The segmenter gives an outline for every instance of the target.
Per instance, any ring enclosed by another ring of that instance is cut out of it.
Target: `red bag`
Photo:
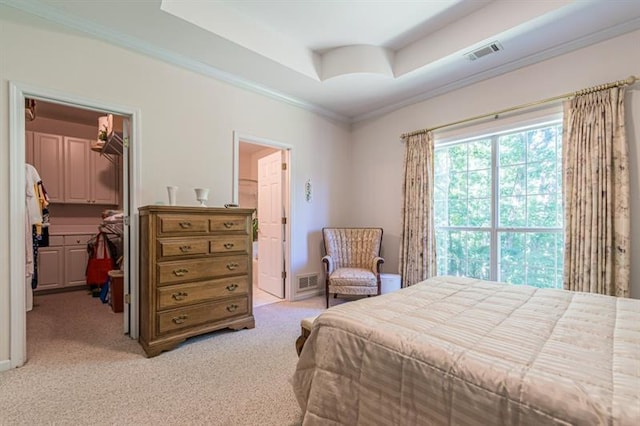
[[[108,272],[114,268],[114,263],[107,248],[106,236],[101,232],[96,236],[96,241],[87,265],[86,276],[86,281],[87,285],[94,285],[101,286],[105,284],[108,278]],[[98,258],[101,247],[102,255]]]

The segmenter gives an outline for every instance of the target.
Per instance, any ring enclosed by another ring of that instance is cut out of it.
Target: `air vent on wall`
[[[504,49],[497,41],[487,45],[483,46],[469,53],[465,54],[468,59],[472,61],[485,56],[499,51]]]
[[[306,291],[314,289],[318,287],[318,276],[317,272],[312,274],[300,275],[297,276],[297,280],[298,290],[302,291]]]

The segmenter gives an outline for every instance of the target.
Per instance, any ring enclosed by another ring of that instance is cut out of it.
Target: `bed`
[[[640,300],[628,299],[551,289],[542,289],[457,277],[436,277],[393,293],[343,304],[323,312],[315,321],[302,350],[292,381],[295,394],[303,413],[303,425],[542,425],[546,424],[603,425],[640,425]]]

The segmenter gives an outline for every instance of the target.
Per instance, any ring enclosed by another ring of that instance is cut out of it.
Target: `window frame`
[[[487,232],[490,240],[489,255],[489,280],[506,282],[500,275],[500,235],[509,233],[532,234],[549,233],[564,236],[564,220],[559,227],[520,227],[510,226],[500,227],[500,202],[499,193],[500,187],[499,138],[506,134],[514,134],[558,125],[562,128],[562,115],[557,113],[519,122],[511,122],[496,128],[484,128],[482,132],[469,131],[466,136],[460,134],[446,138],[435,136],[434,147],[434,157],[436,151],[458,145],[469,144],[482,139],[491,139],[491,175],[490,208],[490,226],[434,226],[437,235],[438,231]],[[556,172],[562,179],[561,163],[556,163]],[[558,273],[558,260],[556,255],[556,278]],[[562,283],[562,277],[556,279],[556,283]],[[528,262],[525,256],[525,263],[523,267],[528,266]],[[467,272],[469,256],[464,259],[467,264]],[[561,142],[562,134],[561,130],[558,136]],[[530,164],[527,157],[524,165]],[[525,277],[529,274],[525,268]],[[469,174],[468,164],[466,173]],[[558,151],[562,152],[561,145]],[[436,175],[434,169],[434,181]]]

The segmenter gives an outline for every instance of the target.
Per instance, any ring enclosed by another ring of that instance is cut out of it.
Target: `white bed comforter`
[[[457,277],[438,277],[393,293],[348,303],[329,309],[317,318],[299,359],[293,379],[294,392],[303,411],[305,425],[532,425],[555,424],[593,425],[640,425],[640,301],[559,290],[541,289]]]

